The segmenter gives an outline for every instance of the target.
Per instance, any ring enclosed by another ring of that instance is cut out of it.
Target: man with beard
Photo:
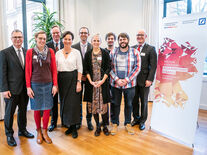
[[[56,52],[64,47],[63,43],[60,38],[61,36],[61,34],[59,26],[55,25],[54,25],[51,30],[52,40],[47,43],[48,48],[52,48],[54,50],[55,54]],[[52,131],[57,127],[58,113],[58,94],[57,92],[53,99],[53,105],[52,112],[51,125],[50,125],[48,130],[51,132]],[[63,123],[62,125],[64,125]]]
[[[77,43],[71,46],[71,47],[76,49],[80,51],[82,59],[82,64],[83,62],[86,51],[87,52],[89,51],[92,50],[92,46],[87,40],[90,34],[89,33],[89,29],[86,27],[81,27],[79,31],[80,40],[81,41]],[[87,124],[89,131],[92,131],[93,130],[93,126],[91,122],[92,117],[92,113],[89,113],[88,108],[88,104],[87,102],[86,111],[86,116]],[[82,100],[83,88],[81,92],[81,96],[80,94],[81,98],[80,109],[80,120],[81,120],[79,124],[76,126],[78,130],[81,127],[82,123]],[[82,89],[83,87],[86,81],[85,70],[83,65],[82,83]]]
[[[147,120],[148,110],[148,99],[149,89],[152,84],[156,70],[157,66],[157,55],[155,49],[155,47],[148,45],[150,44],[145,43],[145,38],[146,40],[147,36],[144,30],[139,30],[137,34],[137,40],[138,44],[131,47],[136,49],[140,52],[141,58],[141,70],[138,76],[137,77],[137,84],[135,88],[135,95],[133,101],[133,115],[134,119],[131,124],[133,126],[139,124],[139,128],[140,130],[144,130],[145,128],[145,121]],[[140,103],[141,105],[141,111],[139,110],[140,108]],[[140,102],[141,100],[141,104]]]
[[[110,53],[110,51],[112,51],[115,47],[114,48],[114,43],[116,40],[116,35],[112,32],[108,32],[110,33],[107,33],[105,37],[105,41],[107,42],[107,48],[106,46],[105,50]]]
[[[110,73],[110,83],[112,87],[112,96],[114,99],[114,116],[112,119],[113,126],[112,127],[111,134],[114,135],[117,133],[117,127],[119,124],[120,104],[121,106],[122,92],[124,95],[124,99],[125,107],[124,111],[125,121],[124,123],[126,131],[130,134],[134,134],[134,132],[132,128],[131,127],[131,123],[132,101],[135,94],[135,92],[136,78],[140,70],[141,59],[139,54],[137,50],[133,48],[130,48],[128,44],[129,42],[129,38],[128,34],[124,33],[120,33],[118,37],[118,39],[119,47],[110,52],[111,62],[112,60],[111,65],[112,69]]]

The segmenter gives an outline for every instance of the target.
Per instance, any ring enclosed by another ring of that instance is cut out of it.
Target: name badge
[[[144,56],[145,56],[145,53],[142,53],[139,55]]]
[[[102,57],[97,57],[97,60],[101,61],[102,59]]]
[[[35,55],[34,54],[33,59],[37,59],[37,55]]]

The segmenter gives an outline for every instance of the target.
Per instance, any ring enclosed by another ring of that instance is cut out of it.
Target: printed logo
[[[199,18],[199,22],[198,25],[205,25],[206,23],[206,18]]]

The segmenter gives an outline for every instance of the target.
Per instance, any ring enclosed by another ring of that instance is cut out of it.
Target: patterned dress
[[[103,103],[102,90],[101,86],[97,88],[93,87],[93,92],[92,103],[89,103],[88,106],[89,112],[93,114],[98,114],[96,113],[105,114],[107,111],[107,104],[105,104]],[[101,79],[101,69],[102,57],[102,53],[100,50],[99,53],[95,55],[92,51],[92,65],[93,69],[92,67],[93,73],[93,82],[100,81]]]

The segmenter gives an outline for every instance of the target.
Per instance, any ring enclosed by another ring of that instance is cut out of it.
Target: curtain
[[[6,31],[6,22],[0,22],[0,51],[5,48],[6,48],[7,45],[6,40],[7,42]],[[6,9],[5,5],[6,7],[5,2],[5,0],[1,0],[0,3],[0,21],[6,21],[5,16],[6,16],[5,11],[6,13],[5,7]],[[0,93],[0,119],[1,121],[4,117],[5,108],[5,104],[4,102],[2,93]]]
[[[58,7],[59,19],[61,23],[61,25],[62,23],[65,29],[63,30],[68,30],[74,33],[74,36],[78,35],[77,34],[78,29],[76,27],[76,2],[77,4],[76,0],[59,0],[58,3]]]
[[[158,53],[159,47],[159,0],[142,0],[142,8],[140,8],[142,13],[142,25],[146,32],[148,37],[147,40],[147,42],[151,45],[155,46],[156,50],[157,54]],[[149,101],[153,101],[154,99],[154,82],[153,84],[150,88],[149,97]]]

